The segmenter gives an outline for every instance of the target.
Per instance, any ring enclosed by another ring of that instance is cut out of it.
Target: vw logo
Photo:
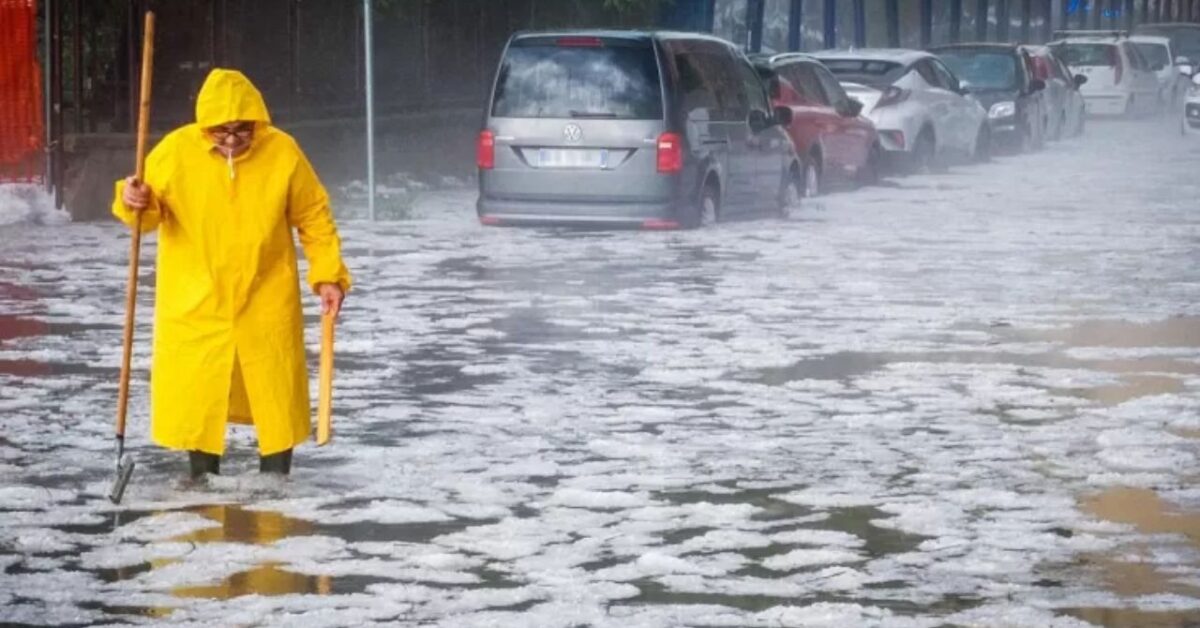
[[[571,122],[563,128],[563,137],[566,142],[571,143],[578,143],[582,141],[583,137],[583,132],[580,126]]]

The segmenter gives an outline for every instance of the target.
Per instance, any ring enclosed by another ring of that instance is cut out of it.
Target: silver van
[[[733,216],[785,212],[800,200],[799,162],[786,130],[792,115],[788,108],[772,111],[766,88],[747,58],[729,42],[714,37],[687,33],[620,31],[521,32],[510,38],[501,59],[477,144],[479,175],[478,217],[484,225],[558,224],[656,229],[693,228]]]

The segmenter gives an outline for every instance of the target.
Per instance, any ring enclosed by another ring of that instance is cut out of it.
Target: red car
[[[816,196],[829,182],[848,181],[861,185],[873,183],[878,179],[882,154],[873,122],[861,115],[862,103],[849,97],[835,77],[816,59],[800,53],[786,53],[753,58],[756,68],[769,84],[774,106],[789,107],[794,115],[788,130],[796,150],[804,165],[804,196]]]

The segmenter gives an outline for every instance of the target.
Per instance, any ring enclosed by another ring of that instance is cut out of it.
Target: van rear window
[[[662,96],[658,66],[653,48],[645,42],[610,42],[598,39],[571,38],[539,38],[530,43],[516,42],[510,46],[500,68],[492,106],[492,115],[498,117],[533,118],[663,119]]]

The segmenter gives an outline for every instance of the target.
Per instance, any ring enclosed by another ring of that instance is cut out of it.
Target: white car
[[[967,96],[967,91],[940,59],[930,53],[910,50],[864,49],[845,51],[826,51],[813,53],[838,79],[851,97],[863,103],[863,112],[876,126],[881,147],[888,158],[900,160],[915,171],[946,163],[949,156],[984,157],[988,148],[987,113],[978,101]]]
[[[1174,110],[1188,86],[1187,76],[1181,71],[1191,62],[1183,57],[1176,59],[1169,36],[1135,35],[1129,38],[1149,64],[1158,81],[1160,106],[1167,110]],[[1190,68],[1186,68],[1186,74],[1190,74]]]
[[[1191,84],[1186,96],[1181,123],[1181,132],[1185,135],[1200,135],[1200,73],[1191,77]]]
[[[1087,31],[1067,31],[1064,38],[1048,44],[1055,53],[1066,62],[1073,72],[1088,77],[1080,89],[1089,115],[1133,115],[1156,112],[1159,107],[1159,82],[1148,63],[1130,40],[1119,33],[1091,34]]]

